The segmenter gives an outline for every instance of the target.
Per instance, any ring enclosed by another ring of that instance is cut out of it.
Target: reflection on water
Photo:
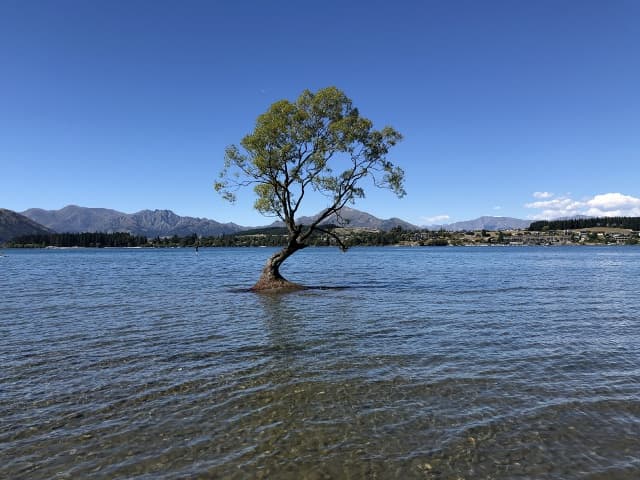
[[[260,295],[237,291],[251,284],[269,252],[262,249],[180,251],[112,251],[16,252],[2,259],[0,319],[2,374],[0,378],[0,478],[559,478],[638,478],[640,474],[640,327],[637,280],[640,269],[640,248],[607,248],[386,249],[354,249],[346,255],[327,249],[310,249],[292,258],[286,276],[314,285],[346,287],[337,289],[311,289],[284,295]]]

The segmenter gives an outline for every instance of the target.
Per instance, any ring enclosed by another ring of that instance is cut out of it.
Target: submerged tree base
[[[255,292],[264,293],[274,293],[295,291],[302,290],[308,288],[303,285],[291,282],[283,278],[276,279],[270,278],[261,278],[250,290]]]
[[[302,285],[286,280],[280,273],[279,268],[284,261],[296,251],[304,248],[307,246],[297,242],[295,236],[289,240],[288,245],[278,252],[272,255],[267,262],[257,283],[251,289],[251,291],[258,292],[270,293],[287,292],[301,290],[307,288]]]

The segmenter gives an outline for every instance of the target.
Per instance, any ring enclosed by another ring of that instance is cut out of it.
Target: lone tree
[[[241,187],[252,186],[257,196],[254,207],[263,215],[279,217],[286,226],[288,233],[286,246],[268,259],[259,280],[251,289],[255,291],[303,288],[302,286],[288,281],[280,274],[279,269],[283,262],[295,252],[306,247],[310,236],[317,231],[332,236],[343,250],[347,248],[334,232],[322,228],[322,222],[333,216],[339,219],[342,208],[365,195],[360,185],[365,178],[370,178],[375,186],[390,189],[399,197],[406,195],[403,186],[404,172],[386,158],[389,151],[402,137],[400,133],[388,126],[374,131],[372,122],[361,116],[348,97],[336,87],[328,87],[315,92],[305,90],[295,102],[281,100],[271,105],[267,111],[258,117],[254,131],[240,140],[241,149],[233,144],[226,149],[224,167],[214,187],[225,199],[234,202],[235,192]],[[327,206],[310,225],[302,225],[295,220],[305,198],[312,192],[327,197]]]

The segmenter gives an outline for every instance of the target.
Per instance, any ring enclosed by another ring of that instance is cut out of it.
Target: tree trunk
[[[250,289],[254,291],[267,291],[290,290],[304,289],[305,287],[299,284],[294,283],[287,280],[280,274],[279,269],[283,262],[290,256],[297,251],[306,247],[306,245],[298,242],[294,237],[282,250],[271,256],[265,265],[258,282]]]

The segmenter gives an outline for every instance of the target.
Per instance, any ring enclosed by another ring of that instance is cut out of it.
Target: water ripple
[[[202,249],[197,257],[189,250],[102,250],[16,251],[3,260],[0,278],[0,359],[4,365],[0,379],[0,478],[22,479],[79,478],[173,479],[192,478],[465,478],[634,479],[640,477],[640,300],[636,293],[640,266],[639,248],[416,249],[355,248],[346,256],[329,249],[306,249],[286,264],[285,276],[317,287],[285,295],[258,295],[246,292],[271,249]]]

